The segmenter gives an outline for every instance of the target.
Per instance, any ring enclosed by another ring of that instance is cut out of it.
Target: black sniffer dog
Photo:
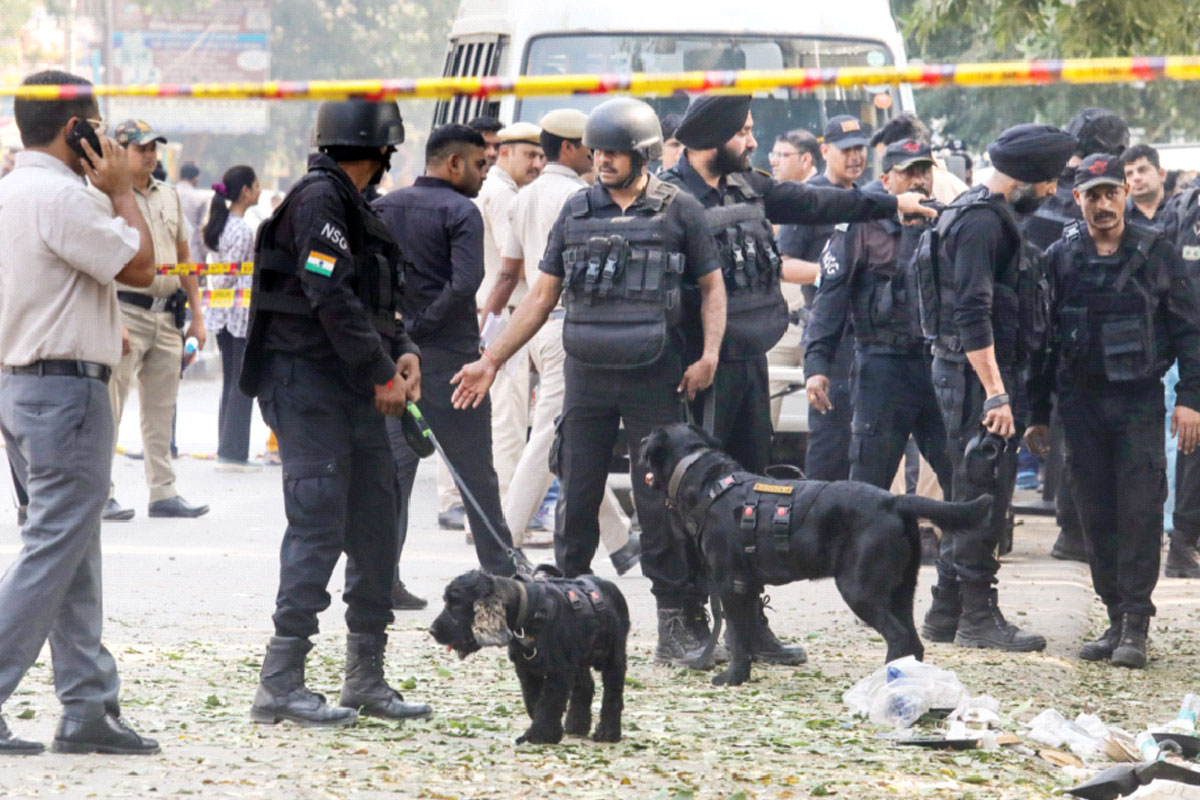
[[[603,692],[599,721],[591,738],[599,742],[618,742],[621,737],[621,718],[626,667],[626,640],[631,625],[626,601],[614,583],[591,576],[569,579],[540,576],[532,580],[508,579],[473,570],[454,579],[444,591],[444,608],[430,628],[436,641],[456,651],[461,659],[485,646],[507,646],[522,688],[525,707],[533,723],[516,742],[558,744],[564,735],[587,736],[591,725],[591,707],[595,686],[590,670],[594,668],[601,673]]]
[[[655,430],[643,440],[640,455],[648,480],[683,517],[690,535],[697,537],[715,590],[721,597],[729,625],[732,659],[727,669],[712,680],[714,684],[738,685],[749,679],[751,658],[747,639],[754,627],[758,598],[764,585],[780,585],[799,580],[831,577],[850,608],[886,639],[888,661],[908,655],[923,658],[924,649],[913,622],[913,602],[920,561],[919,518],[927,518],[946,529],[960,528],[985,519],[991,506],[990,495],[965,503],[946,503],[909,495],[897,496],[868,484],[846,481],[777,480],[744,472],[736,462],[718,449],[720,444],[697,427],[680,423]]]

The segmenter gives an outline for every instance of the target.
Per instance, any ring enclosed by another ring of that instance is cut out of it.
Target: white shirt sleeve
[[[140,245],[140,233],[123,219],[115,215],[111,201],[99,191],[81,184],[77,187],[72,186],[55,193],[37,217],[38,233],[47,247],[72,267],[86,273],[102,284],[110,284],[138,250]]]

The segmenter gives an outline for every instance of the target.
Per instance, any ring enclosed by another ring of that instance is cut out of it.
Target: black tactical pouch
[[[1101,322],[1100,333],[1105,378],[1114,382],[1141,380],[1152,376],[1157,362],[1152,328],[1142,319],[1130,316]]]

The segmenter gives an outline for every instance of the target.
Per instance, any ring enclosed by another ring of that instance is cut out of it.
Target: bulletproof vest
[[[859,343],[883,345],[901,351],[920,351],[923,339],[918,319],[915,297],[909,285],[913,281],[910,266],[923,229],[883,220],[863,224],[854,228],[852,234],[858,237],[859,261],[866,261],[865,269],[854,276],[851,291],[851,310],[855,340]]]
[[[1200,187],[1191,187],[1181,194],[1176,205],[1176,239],[1173,243],[1179,252],[1190,276],[1194,282],[1200,275]]]
[[[1001,265],[993,276],[993,299],[991,317],[997,360],[1002,365],[1017,365],[1030,351],[1041,346],[1045,337],[1049,315],[1049,288],[1042,251],[1022,237],[1016,219],[1002,199],[994,197],[982,185],[963,193],[943,212],[936,223],[922,234],[913,263],[913,272],[916,278],[920,325],[925,338],[933,344],[935,355],[961,361],[963,350],[954,317],[956,288],[953,261],[948,252],[948,244],[963,213],[969,209],[988,209],[999,216],[1009,234],[1017,244],[1009,264]]]
[[[570,198],[564,225],[564,350],[576,360],[593,367],[611,369],[633,369],[652,365],[666,353],[672,326],[678,324],[681,314],[680,285],[685,266],[684,254],[667,250],[665,217],[680,189],[657,181],[644,200],[654,213],[601,219],[591,217],[590,191],[580,191]]]
[[[242,390],[252,397],[256,393],[261,359],[260,343],[268,321],[275,314],[286,314],[316,319],[316,315],[303,291],[294,283],[289,290],[285,285],[284,277],[299,277],[302,269],[299,256],[291,244],[276,241],[276,232],[280,223],[292,210],[295,199],[306,185],[326,180],[335,186],[344,205],[347,224],[346,236],[354,267],[353,288],[385,345],[396,338],[396,315],[403,283],[400,251],[387,227],[375,214],[362,212],[360,200],[329,170],[317,168],[311,170],[293,187],[277,210],[261,227],[256,238],[246,361],[241,380]]]
[[[788,309],[780,288],[782,260],[777,249],[773,229],[766,216],[764,200],[743,174],[735,173],[726,177],[726,186],[721,205],[704,210],[707,227],[713,236],[721,258],[727,304],[725,336],[722,347],[723,355],[734,359],[762,356],[775,345],[787,330]]]
[[[1148,266],[1151,249],[1159,237],[1157,230],[1137,225],[1127,225],[1125,239],[1116,253],[1108,256],[1090,255],[1084,245],[1080,224],[1076,223],[1064,230],[1066,272],[1062,280],[1062,299],[1058,308],[1056,339],[1063,366],[1076,374],[1103,378],[1112,382],[1141,381],[1161,375],[1169,365],[1164,355],[1167,348],[1159,346],[1155,315],[1159,297],[1169,290],[1163,278],[1164,272]]]
[[[1065,227],[1081,219],[1080,212],[1070,189],[1073,181],[1074,167],[1067,169],[1060,180],[1059,189],[1055,194],[1046,198],[1034,212],[1021,221],[1022,231],[1026,238],[1043,251],[1060,238]],[[1066,172],[1070,173],[1070,178],[1066,179]]]
[[[710,520],[719,520],[726,525],[734,523],[733,562],[730,568],[734,590],[742,594],[752,587],[768,584],[775,585],[793,582],[798,564],[818,563],[825,555],[815,551],[807,552],[802,545],[811,541],[804,536],[793,546],[792,533],[800,529],[818,497],[830,483],[821,481],[795,480],[778,480],[743,471],[736,471],[717,478],[704,488],[703,498],[683,517],[686,528],[702,548],[705,529]]]

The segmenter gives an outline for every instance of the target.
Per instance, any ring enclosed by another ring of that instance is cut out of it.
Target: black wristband
[[[985,413],[994,409],[1010,404],[1010,396],[1006,393],[1001,393],[986,399],[983,405],[983,409]]]

